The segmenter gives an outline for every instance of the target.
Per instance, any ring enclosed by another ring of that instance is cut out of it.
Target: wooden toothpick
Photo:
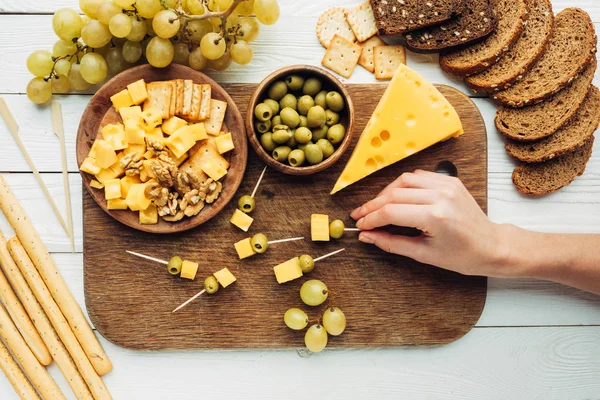
[[[199,292],[195,295],[182,304],[172,311],[172,313],[174,313],[187,305],[196,299],[204,293],[207,291],[204,288],[203,290]]]
[[[267,166],[265,166],[259,178],[251,195],[252,198],[254,198],[260,184],[263,178],[267,168]]]
[[[344,231],[360,232],[361,230],[358,228],[345,228]]]
[[[314,258],[314,262],[317,262],[329,257],[337,254],[341,252],[345,251],[345,248],[343,248],[325,255],[319,257],[315,259]]]
[[[297,237],[295,238],[283,239],[271,241],[267,241],[269,245],[274,244],[288,242],[302,240],[305,238],[303,237]]]
[[[167,261],[152,257],[142,254],[127,250],[126,252],[135,256],[142,258],[159,263],[166,265],[168,265],[168,263]]]

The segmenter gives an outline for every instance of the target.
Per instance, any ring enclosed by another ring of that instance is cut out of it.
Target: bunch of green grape
[[[258,35],[261,23],[265,25],[275,24],[279,17],[279,6],[276,0],[78,0],[83,16],[74,10],[66,8],[58,10],[52,18],[53,29],[58,38],[51,51],[37,50],[30,54],[27,60],[27,68],[35,76],[27,85],[27,95],[30,100],[39,104],[49,101],[53,93],[65,93],[71,90],[84,90],[134,65],[146,62],[157,68],[163,68],[173,63],[187,65],[199,71],[207,67],[216,70],[225,70],[234,62],[242,65],[247,64],[253,59],[253,50],[250,44]],[[225,13],[217,16],[207,13]]]
[[[328,342],[328,336],[338,336],[342,334],[346,327],[346,317],[342,310],[337,307],[329,306],[323,313],[319,322],[310,326],[305,333],[305,344],[308,350],[312,352],[321,352],[326,346]],[[329,291],[325,283],[319,280],[308,280],[302,286],[300,290],[300,295],[301,299],[306,305],[314,307],[321,305],[327,300]],[[296,308],[289,308],[284,315],[284,322],[288,328],[299,331],[305,329],[309,323],[308,315],[302,309]]]

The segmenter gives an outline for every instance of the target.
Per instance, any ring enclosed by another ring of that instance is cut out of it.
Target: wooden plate
[[[209,220],[219,213],[229,202],[236,192],[243,178],[246,167],[248,155],[248,148],[243,119],[237,106],[225,90],[213,80],[204,74],[182,65],[173,64],[166,68],[159,69],[146,65],[131,68],[114,77],[96,92],[85,109],[79,126],[76,144],[77,160],[79,167],[86,157],[98,133],[103,126],[118,120],[118,115],[112,106],[110,97],[125,88],[129,84],[143,78],[147,82],[177,79],[191,79],[197,84],[210,84],[212,88],[212,98],[228,102],[224,124],[232,134],[235,147],[228,155],[230,166],[228,173],[222,181],[223,185],[223,190],[217,201],[211,205],[207,205],[197,216],[172,223],[160,219],[157,225],[143,225],[139,223],[138,213],[127,210],[120,211],[108,210],[103,190],[94,189],[89,186],[93,177],[86,173],[81,172],[82,181],[88,192],[95,201],[105,212],[118,221],[132,228],[151,233],[172,233],[185,231],[198,226]]]

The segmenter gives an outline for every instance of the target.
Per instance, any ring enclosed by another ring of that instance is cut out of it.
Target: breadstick
[[[21,365],[25,374],[40,394],[42,398],[55,400],[63,399],[67,400],[53,379],[35,357],[17,330],[5,309],[0,306],[0,337],[14,356],[16,361]]]
[[[41,400],[33,387],[21,370],[10,354],[7,348],[0,341],[0,369],[2,369],[21,400]]]
[[[109,372],[112,368],[111,362],[104,351],[83,313],[63,279],[48,251],[6,182],[0,175],[0,210],[5,214],[6,218],[16,233],[32,261],[42,277],[46,285],[67,321],[97,373],[102,376]]]
[[[65,347],[66,347],[81,375],[88,387],[94,399],[99,400],[111,399],[111,396],[101,378],[94,369],[58,306],[50,294],[39,273],[36,269],[24,248],[16,236],[8,240],[8,249],[13,259],[20,269],[35,296],[44,310]]]
[[[79,373],[77,368],[67,350],[61,342],[44,311],[36,299],[25,279],[23,275],[11,257],[8,250],[6,240],[0,230],[0,264],[9,280],[17,295],[21,299],[23,306],[31,318],[42,339],[52,354],[55,361],[60,370],[73,391],[77,399],[82,400],[91,400],[93,398],[88,389],[87,385]]]

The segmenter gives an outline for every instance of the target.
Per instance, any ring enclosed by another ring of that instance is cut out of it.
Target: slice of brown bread
[[[465,83],[476,91],[492,92],[506,89],[521,78],[543,53],[547,46],[552,31],[554,16],[550,0],[525,0],[529,10],[529,15],[523,32],[521,36],[503,57],[494,65],[480,73],[466,78]]]
[[[524,0],[497,0],[494,7],[494,11],[497,19],[497,26],[496,31],[482,41],[463,49],[445,52],[440,56],[439,63],[442,69],[449,73],[462,76],[469,76],[480,72],[497,63],[519,38],[523,31],[528,14],[528,8]]]
[[[530,69],[523,79],[508,89],[494,94],[493,99],[504,105],[514,107],[521,107],[540,102],[550,97],[570,83],[585,68],[596,52],[597,41],[593,24],[588,14],[579,8],[567,8],[556,16],[553,32],[546,50],[540,58]]]
[[[568,185],[578,176],[582,175],[591,156],[594,140],[593,136],[586,141],[584,145],[572,152],[551,160],[542,163],[526,164],[519,165],[514,171],[512,176],[513,182],[517,189],[525,194],[536,195],[543,195],[548,194]]]
[[[440,25],[430,27],[421,29],[408,33],[405,37],[405,46],[414,52],[429,53],[452,48],[463,47],[484,39],[492,33],[496,27],[496,20],[492,3],[497,0],[465,0],[465,10],[459,15]]]
[[[594,134],[600,123],[600,90],[594,86],[592,86],[583,104],[569,123],[552,135],[547,138],[535,142],[529,143],[519,142],[508,140],[505,146],[508,154],[520,160],[528,163],[543,162],[570,152],[585,144],[588,139]]]
[[[436,0],[370,0],[379,33],[382,35],[394,35],[401,34],[418,29],[439,24],[448,21],[454,16],[462,13],[464,6],[464,0],[446,0],[442,1]]]
[[[597,63],[595,57],[583,73],[569,86],[556,94],[549,100],[532,106],[521,108],[499,107],[495,120],[496,128],[504,135],[514,140],[531,142],[552,135],[573,117],[585,99],[593,80]]]

